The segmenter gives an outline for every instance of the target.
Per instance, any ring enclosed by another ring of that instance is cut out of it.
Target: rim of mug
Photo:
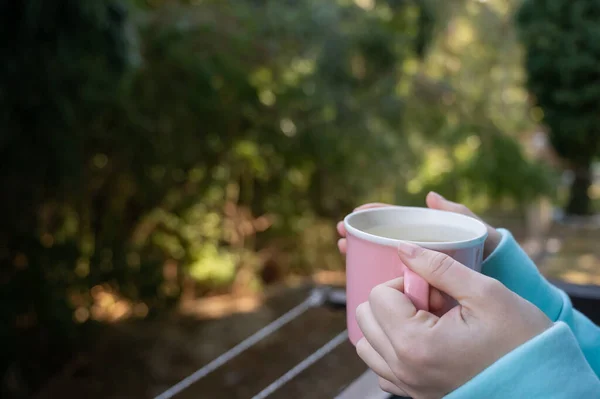
[[[450,250],[474,247],[484,243],[488,235],[486,224],[473,217],[452,212],[421,207],[391,206],[382,207],[365,209],[353,212],[347,215],[344,219],[344,225],[347,233],[364,240],[377,244],[387,246],[397,247],[399,243],[404,242],[411,243],[426,248],[434,250]],[[477,234],[475,237],[467,240],[462,240],[442,242],[428,242],[394,239],[379,236],[365,232],[356,228],[351,225],[351,219],[358,215],[366,213],[398,211],[397,210],[424,213],[436,213],[445,217],[451,217],[455,219],[461,219],[471,226],[477,227],[467,229]]]

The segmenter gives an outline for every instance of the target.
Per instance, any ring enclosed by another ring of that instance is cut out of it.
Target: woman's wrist
[[[486,259],[493,253],[500,243],[502,239],[502,234],[494,228],[488,225],[487,224],[488,230],[488,236],[484,245],[484,259]]]

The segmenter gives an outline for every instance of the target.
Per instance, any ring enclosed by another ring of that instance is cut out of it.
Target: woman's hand
[[[419,399],[440,398],[464,384],[504,355],[549,328],[553,324],[537,307],[513,293],[496,280],[475,272],[445,255],[409,244],[402,244],[399,248],[399,256],[404,263],[433,286],[457,300],[459,304],[441,317],[425,311],[417,310],[407,296],[403,295],[403,279],[399,278],[376,287],[372,291],[368,301],[357,307],[357,321],[365,337],[357,343],[357,353],[374,372],[379,375],[381,388],[396,395],[409,396]]]
[[[432,209],[442,210],[461,214],[479,219],[474,213],[469,210],[466,206],[447,200],[437,193],[431,192],[427,195],[426,200],[427,206]],[[495,249],[501,241],[501,234],[494,228],[486,224],[488,231],[488,236],[484,246],[484,258],[487,258]],[[337,223],[337,230],[342,238],[338,242],[338,247],[341,253],[345,255],[346,249],[346,231],[342,222]],[[354,210],[360,210],[373,208],[390,206],[389,204],[377,203],[371,203],[360,206]]]

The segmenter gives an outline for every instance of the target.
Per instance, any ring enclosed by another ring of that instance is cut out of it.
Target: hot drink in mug
[[[425,248],[445,253],[472,269],[480,271],[483,255],[483,247],[487,234],[486,226],[478,220],[468,216],[437,210],[422,208],[392,206],[361,210],[348,215],[344,220],[347,236],[346,270],[347,276],[347,321],[349,336],[352,343],[356,344],[362,335],[356,321],[355,312],[359,304],[367,301],[371,290],[378,285],[404,275],[404,291],[418,309],[428,310],[429,294],[429,284],[405,266],[398,257],[397,248],[400,242],[410,242]]]

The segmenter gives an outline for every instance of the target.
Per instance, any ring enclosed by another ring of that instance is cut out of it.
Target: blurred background
[[[600,199],[600,169],[594,165],[600,149],[600,2],[593,0],[293,0],[25,0],[0,2],[0,263],[0,397],[42,397],[153,397],[264,325],[294,304],[306,284],[343,284],[343,258],[337,253],[335,223],[356,206],[369,201],[423,206],[426,193],[432,189],[511,229],[531,253],[547,255],[540,267],[549,275],[582,284],[600,284],[595,213]],[[234,388],[228,395],[198,394],[194,397],[249,397],[258,391],[244,373],[266,359],[258,350],[235,373],[212,378],[215,392]],[[314,323],[340,332],[343,328],[343,315],[321,313]],[[292,328],[281,341],[304,342]],[[272,372],[275,378],[287,369],[288,364]]]

